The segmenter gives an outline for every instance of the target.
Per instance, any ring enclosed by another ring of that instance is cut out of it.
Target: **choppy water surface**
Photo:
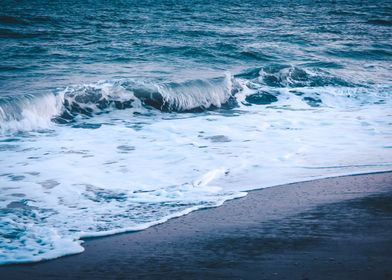
[[[85,3],[66,1],[44,4],[39,1],[2,1],[0,15],[0,264],[37,261],[83,251],[80,238],[141,229],[200,208],[216,206],[228,199],[243,196],[247,190],[314,178],[392,169],[392,7],[389,1],[248,1],[120,1],[113,3],[94,1]]]

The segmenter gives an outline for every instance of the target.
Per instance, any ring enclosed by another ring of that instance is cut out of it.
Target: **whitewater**
[[[349,2],[342,1],[339,8],[328,2],[295,7],[297,18],[292,20],[287,6],[277,2],[238,4],[236,0],[225,4],[191,1],[180,9],[170,1],[109,7],[98,1],[99,11],[82,4],[71,6],[81,13],[67,17],[68,9],[60,4],[50,7],[33,6],[25,10],[10,4],[0,16],[1,54],[2,63],[0,86],[0,264],[35,262],[83,252],[83,239],[87,238],[141,230],[202,208],[216,207],[228,200],[243,197],[250,190],[327,177],[392,170],[392,68],[389,31],[392,21],[374,19],[385,7],[382,1],[374,6],[359,6],[358,11],[340,12]],[[316,22],[335,23],[318,29],[309,31]],[[230,14],[243,15],[244,22],[235,20]]]

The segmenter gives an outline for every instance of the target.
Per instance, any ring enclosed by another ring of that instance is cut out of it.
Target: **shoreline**
[[[219,207],[201,209],[140,231],[124,233],[108,236],[83,239],[85,251],[80,254],[67,256],[42,262],[0,266],[0,275],[1,279],[21,279],[29,275],[30,279],[86,278],[105,279],[153,279],[157,278],[192,279],[255,279],[290,279],[293,274],[303,278],[330,279],[344,277],[360,279],[374,278],[383,279],[392,276],[392,227],[392,213],[389,205],[392,201],[392,171],[380,172],[319,179],[248,191],[248,196],[227,201]],[[372,253],[355,256],[354,251],[370,247]],[[348,247],[336,255],[330,249],[338,244],[337,250],[344,247]],[[313,275],[326,269],[331,273]],[[372,225],[369,230],[360,227],[366,224]],[[363,272],[362,267],[368,267],[370,262],[372,267]],[[374,207],[382,209],[370,213]],[[343,235],[338,228],[344,228]],[[347,213],[341,217],[340,213]],[[348,223],[351,227],[346,229]]]

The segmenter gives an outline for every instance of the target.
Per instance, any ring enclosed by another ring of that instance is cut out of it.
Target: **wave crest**
[[[17,131],[26,131],[42,129],[50,127],[52,118],[60,114],[63,106],[63,96],[49,93],[36,96],[30,95],[7,97],[0,99],[0,132]]]
[[[306,87],[319,87],[332,86],[351,87],[356,85],[343,79],[330,74],[328,72],[317,69],[312,70],[300,68],[295,66],[274,64],[265,67],[248,69],[235,77],[244,78],[254,83],[275,88],[280,88],[287,87],[291,88]]]
[[[133,112],[143,110],[158,110],[162,112],[201,112],[220,108],[231,109],[240,106],[262,105],[267,106],[274,102],[274,106],[294,107],[298,109],[313,107],[347,107],[373,103],[382,105],[388,98],[384,95],[391,90],[388,84],[384,87],[365,87],[354,83],[322,70],[302,68],[291,66],[274,64],[265,67],[248,69],[234,77],[228,74],[219,78],[190,80],[183,82],[167,82],[147,80],[123,80],[109,81],[83,85],[71,86],[57,92],[45,94],[7,97],[0,99],[0,132],[9,131],[27,131],[48,128],[53,122],[60,123],[73,123],[84,118],[88,118],[115,110],[120,110],[134,108]]]
[[[115,110],[134,108],[156,109],[165,112],[195,112],[220,108],[224,106],[231,108],[237,105],[234,96],[235,92],[240,90],[239,85],[233,86],[234,80],[229,74],[224,77],[202,80],[192,80],[180,83],[169,82],[155,83],[157,82],[131,80],[106,82],[68,87],[59,92],[39,95],[26,95],[18,97],[7,97],[0,100],[0,128],[2,132],[9,131],[26,131],[49,128],[53,120],[58,123],[66,123],[73,122],[79,117],[89,117]]]

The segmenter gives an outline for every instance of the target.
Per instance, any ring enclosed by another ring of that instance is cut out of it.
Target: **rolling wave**
[[[147,81],[138,81],[134,80],[103,82],[93,84],[73,86],[57,92],[37,95],[27,95],[16,97],[5,97],[0,100],[0,127],[2,131],[11,131],[44,129],[49,127],[51,123],[66,123],[73,122],[79,117],[90,117],[117,109],[118,110],[137,108],[156,109],[163,112],[197,112],[224,107],[229,108],[235,106],[234,93],[240,89],[233,87],[233,79],[229,74],[224,77],[205,80],[193,80],[180,83],[155,83]]]
[[[190,80],[183,82],[158,82],[146,80],[126,80],[108,81],[82,85],[70,86],[57,92],[34,95],[30,95],[7,97],[0,99],[0,131],[5,132],[37,130],[49,128],[54,123],[65,124],[74,122],[81,118],[88,118],[114,110],[137,109],[158,110],[162,112],[190,112],[194,113],[217,109],[231,109],[239,106],[268,105],[275,103],[287,106],[299,106],[316,107],[325,106],[330,107],[347,105],[353,102],[357,105],[371,102],[377,102],[381,103],[385,101],[379,95],[383,92],[376,88],[377,99],[371,98],[372,90],[342,79],[324,71],[310,70],[291,66],[279,65],[273,65],[268,67],[248,69],[237,75],[233,76],[228,74],[222,77],[207,79]]]

